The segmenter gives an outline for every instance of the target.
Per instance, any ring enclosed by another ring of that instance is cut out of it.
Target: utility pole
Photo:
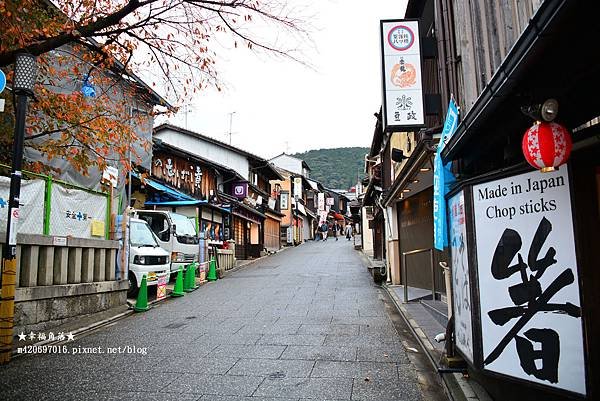
[[[0,364],[8,363],[11,357],[13,344],[14,301],[16,286],[17,265],[16,261],[17,245],[17,231],[19,215],[21,180],[22,174],[21,170],[23,154],[26,116],[28,97],[33,96],[33,91],[37,75],[37,62],[35,56],[27,53],[19,53],[16,57],[14,68],[13,87],[13,92],[16,98],[16,109],[10,188],[8,214],[6,230],[6,240],[4,245],[0,304]]]
[[[229,119],[229,145],[233,144],[232,143],[232,122],[233,114],[237,113],[234,111],[229,113],[228,113],[230,118]]]
[[[188,128],[188,113],[190,112],[188,103],[185,105],[184,106],[184,110],[185,126],[186,131]]]

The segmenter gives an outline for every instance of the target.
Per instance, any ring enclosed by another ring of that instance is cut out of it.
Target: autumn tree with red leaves
[[[0,66],[7,74],[10,87],[12,64],[17,53],[25,51],[38,57],[39,79],[27,118],[26,145],[43,155],[40,161],[28,161],[28,168],[39,171],[47,170],[47,161],[58,157],[66,160],[81,173],[86,174],[91,166],[101,168],[118,161],[127,170],[131,153],[136,157],[134,143],[139,143],[139,127],[147,126],[157,109],[143,105],[165,103],[152,89],[158,88],[175,107],[203,88],[213,86],[219,88],[214,42],[229,40],[233,47],[244,46],[298,60],[297,45],[283,49],[279,37],[285,33],[297,43],[305,39],[305,33],[300,27],[301,22],[290,15],[295,14],[283,0],[232,0],[228,1],[186,0],[0,0]],[[7,109],[0,116],[0,141],[3,145],[2,154],[7,155],[13,135],[12,102],[9,91],[1,93],[7,101]],[[84,97],[81,88],[88,82],[96,89],[95,97]],[[146,86],[137,76],[143,76],[150,86]],[[148,101],[135,103],[131,99],[141,99]]]

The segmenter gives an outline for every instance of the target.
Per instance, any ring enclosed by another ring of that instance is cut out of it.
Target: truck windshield
[[[136,221],[132,221],[130,225],[130,242],[132,246],[140,247],[141,246],[148,246],[157,247],[158,245],[147,223],[143,222]]]
[[[171,216],[173,222],[176,226],[176,231],[177,235],[183,235],[196,236],[196,231],[194,226],[192,222],[185,216],[178,214],[172,213]]]
[[[177,241],[180,243],[189,244],[198,244],[198,239],[196,231],[194,225],[189,218],[183,215],[172,213],[171,216],[173,222],[176,226]]]

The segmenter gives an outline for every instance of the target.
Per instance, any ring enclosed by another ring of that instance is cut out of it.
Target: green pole
[[[51,211],[52,187],[52,179],[49,175],[46,178],[46,190],[45,195],[44,214],[44,218],[43,235],[50,235]]]

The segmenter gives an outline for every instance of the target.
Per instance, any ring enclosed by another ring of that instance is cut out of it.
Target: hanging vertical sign
[[[415,20],[381,20],[380,24],[381,32],[381,44],[383,95],[384,126],[386,132],[398,131],[408,127],[420,127],[424,125],[424,111],[422,85],[420,44],[419,33],[419,22]]]
[[[318,211],[324,211],[325,209],[325,200],[324,193],[321,192],[317,194],[317,196],[318,202],[317,200],[318,207]]]
[[[293,194],[295,198],[302,198],[302,178],[300,177],[294,177],[293,182]]]
[[[450,163],[444,165],[441,156],[441,152],[448,139],[453,135],[457,128],[458,122],[458,110],[455,102],[451,99],[449,104],[445,121],[440,140],[434,158],[433,187],[433,208],[434,230],[434,247],[439,250],[443,250],[448,245],[447,226],[446,203],[445,196],[448,192],[450,185],[456,180],[450,170]]]
[[[586,394],[585,365],[579,283],[570,192],[567,167],[563,166],[559,171],[548,173],[536,171],[489,182],[473,187],[474,214],[476,235],[483,358],[483,363],[486,370],[580,394]]]

